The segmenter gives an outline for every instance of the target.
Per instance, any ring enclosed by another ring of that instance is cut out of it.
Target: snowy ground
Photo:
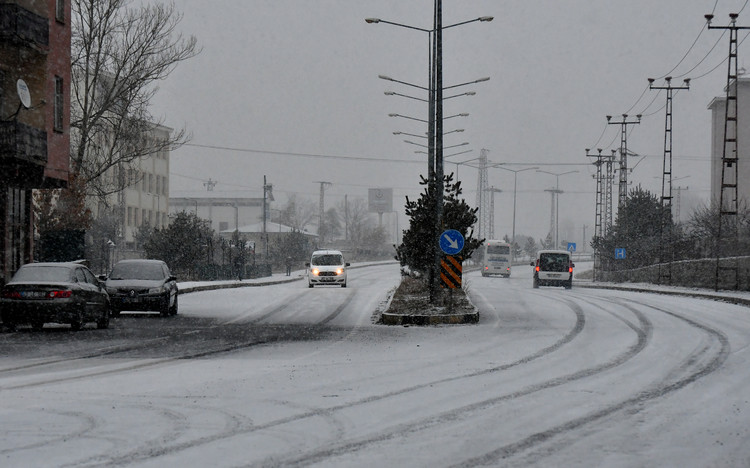
[[[750,308],[701,299],[582,288],[531,288],[530,267],[516,267],[510,279],[466,275],[468,293],[481,312],[479,324],[423,327],[390,327],[373,324],[373,318],[399,280],[397,264],[352,270],[348,288],[308,288],[304,282],[191,293],[179,296],[182,320],[212,319],[213,327],[300,330],[299,338],[259,343],[232,351],[189,358],[165,359],[110,355],[38,365],[15,351],[21,339],[43,347],[45,334],[0,334],[0,466],[348,466],[609,466],[750,467]],[[201,334],[181,328],[174,333]]]

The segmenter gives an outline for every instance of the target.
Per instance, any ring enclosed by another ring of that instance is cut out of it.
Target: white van
[[[345,261],[342,252],[335,250],[317,250],[312,253],[310,262],[306,263],[308,278],[308,287],[312,288],[316,285],[339,285],[342,287],[347,287],[347,268],[351,264]]]
[[[512,257],[510,244],[501,240],[485,240],[484,245],[482,272],[482,276],[497,275],[501,275],[506,278],[510,276],[511,272],[511,267]]]
[[[540,286],[563,286],[567,289],[572,288],[572,283],[574,263],[572,262],[571,253],[565,250],[542,250],[537,253],[537,257],[535,262],[531,262],[531,266],[534,267],[533,278],[533,287],[537,288]]]

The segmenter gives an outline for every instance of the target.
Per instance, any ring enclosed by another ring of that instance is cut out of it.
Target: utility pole
[[[658,284],[671,284],[671,272],[674,259],[672,204],[672,172],[673,168],[672,145],[672,103],[674,90],[689,90],[690,78],[685,79],[683,86],[672,86],[671,79],[668,75],[665,79],[665,86],[654,86],[654,78],[648,78],[650,90],[666,90],[666,96],[665,130],[664,145],[661,201],[662,215],[660,223],[660,251]]]
[[[737,26],[736,21],[738,17],[738,13],[730,13],[730,24],[726,26],[711,26],[713,15],[709,14],[705,15],[707,21],[708,29],[721,29],[730,31],[730,37],[725,105],[725,119],[721,165],[721,181],[718,208],[718,233],[716,241],[716,258],[715,291],[719,289],[721,276],[726,273],[733,277],[733,286],[735,290],[739,289],[739,258],[734,254],[739,241],[738,211],[739,213],[738,166],[739,157],[738,150],[738,99],[737,88],[738,72],[737,68],[738,44],[738,30],[745,30],[750,28]],[[725,256],[725,261],[722,266],[721,258]],[[725,232],[724,223],[726,227],[729,232]]]
[[[622,207],[627,199],[627,193],[628,187],[627,176],[628,172],[627,165],[627,126],[629,125],[640,124],[641,118],[641,113],[636,116],[637,120],[628,120],[628,114],[622,114],[622,120],[618,121],[611,121],[612,116],[606,116],[608,124],[621,126],[620,164],[619,173],[619,192],[618,207]]]
[[[617,150],[611,150],[611,156],[606,161],[605,193],[604,204],[604,214],[603,237],[610,231],[613,224],[613,196],[614,174],[614,162],[616,159],[616,154]]]
[[[324,203],[324,199],[325,187],[333,185],[331,182],[321,181],[314,182],[320,184],[319,205],[319,214],[318,237],[318,242],[321,247],[324,243],[324,236],[325,232],[324,223],[325,212]]]
[[[268,241],[267,223],[268,201],[273,201],[274,200],[272,192],[272,184],[268,184],[266,179],[266,175],[264,175],[263,190],[263,234],[266,263],[268,263],[269,250]]]
[[[213,191],[214,187],[216,186],[218,182],[214,181],[210,178],[205,182],[202,184],[206,187],[207,191]]]
[[[681,191],[684,190],[688,190],[690,186],[681,187],[683,186],[676,186],[678,187],[674,187],[674,189],[677,193],[676,197],[675,198],[675,218],[678,223],[680,220],[680,215],[681,195]]]

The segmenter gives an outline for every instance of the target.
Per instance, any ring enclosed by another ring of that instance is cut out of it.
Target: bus
[[[511,263],[512,259],[511,250],[511,245],[505,241],[499,240],[486,240],[484,243],[484,251],[482,269],[482,276],[497,275],[501,275],[506,278],[511,275]]]

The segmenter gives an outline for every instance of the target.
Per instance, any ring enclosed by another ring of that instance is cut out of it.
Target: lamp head
[[[376,24],[380,22],[381,20],[378,18],[367,18],[365,19],[366,23],[371,24]]]

